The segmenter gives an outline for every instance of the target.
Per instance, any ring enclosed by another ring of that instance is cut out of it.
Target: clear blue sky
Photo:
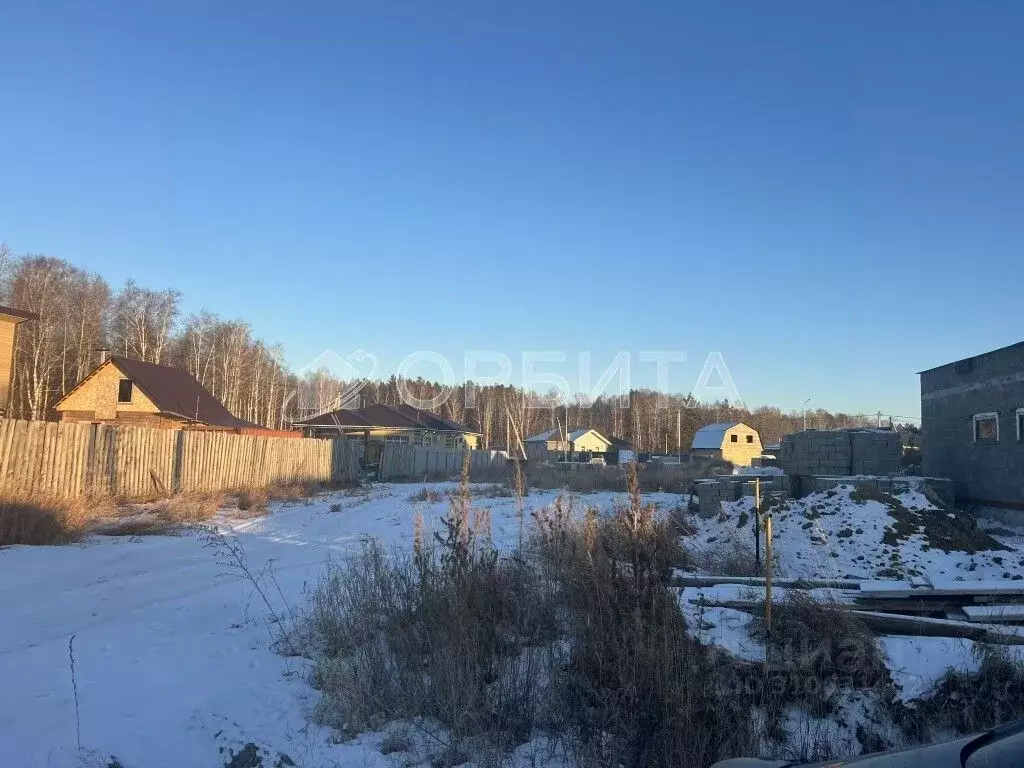
[[[746,403],[798,407],[809,391],[822,408],[918,414],[917,370],[1024,338],[1021,320],[1024,204],[1024,3],[917,2],[495,3],[5,2],[0,16],[4,40],[0,82],[0,236],[17,252],[45,252],[101,273],[116,286],[129,276],[150,287],[179,287],[188,312],[202,307],[250,320],[257,334],[282,344],[296,368],[324,349],[377,353],[385,371],[411,350],[430,349],[460,360],[464,349],[495,349],[517,358],[525,349],[589,350],[597,363],[621,350],[680,349],[690,361],[673,369],[672,389],[689,391],[708,352],[722,351]],[[634,366],[638,383],[653,384],[653,367]]]

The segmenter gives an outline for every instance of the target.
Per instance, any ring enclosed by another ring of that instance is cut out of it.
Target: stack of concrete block
[[[697,481],[697,492],[701,516],[708,518],[715,517],[722,511],[722,503],[737,501],[744,497],[754,497],[756,489],[756,482],[748,475],[724,475],[713,479]],[[767,475],[761,478],[761,496],[763,500],[771,493],[782,493],[784,498],[791,495],[791,486],[790,477],[783,475]]]
[[[727,487],[731,496],[732,488],[713,480],[697,482],[697,491],[700,516],[709,519],[717,516],[721,511],[721,504],[723,500],[723,492]],[[734,500],[729,497],[729,501]]]
[[[792,495],[792,489],[791,478],[787,475],[773,475],[767,480],[768,492],[775,494],[782,494],[784,498]],[[762,485],[762,495],[765,491],[765,483],[763,480]]]
[[[899,433],[889,430],[863,429],[857,430],[823,431],[809,430],[788,435],[782,439],[778,458],[779,464],[787,474],[804,476],[855,475],[863,474],[878,475],[897,473],[900,469],[902,450]]]
[[[751,466],[756,468],[773,467],[777,466],[777,460],[775,456],[769,455],[763,455],[752,457]]]
[[[849,433],[845,431],[830,431],[808,430],[785,436],[782,440],[778,458],[779,464],[787,474],[800,475],[812,475],[845,474],[849,472],[852,451]]]
[[[851,443],[851,474],[878,475],[891,474],[899,471],[901,467],[902,451],[902,442],[899,434],[890,430],[860,430],[849,432]]]

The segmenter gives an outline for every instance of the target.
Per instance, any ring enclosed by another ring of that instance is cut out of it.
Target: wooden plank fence
[[[455,477],[460,474],[467,449],[449,449],[418,446],[394,442],[385,443],[381,459],[380,480],[438,478]],[[487,450],[469,450],[471,470],[487,467],[504,467],[508,460],[502,452]]]
[[[171,430],[167,429],[66,422],[34,422],[0,419],[0,495],[18,496],[36,493],[66,498],[95,494],[131,499],[155,498],[177,492],[230,490],[246,487],[262,487],[281,482],[350,482],[358,479],[359,469],[356,453],[344,437],[327,440],[241,435],[223,432]]]

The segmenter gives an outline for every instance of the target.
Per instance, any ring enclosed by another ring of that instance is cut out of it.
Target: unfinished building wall
[[[782,440],[777,462],[786,474],[804,476],[836,476],[893,474],[901,469],[902,446],[899,434],[891,430],[860,429],[833,431],[808,430],[787,435]]]

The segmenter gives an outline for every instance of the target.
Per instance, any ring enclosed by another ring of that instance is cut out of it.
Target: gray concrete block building
[[[1024,508],[1024,341],[1017,344],[920,372],[922,423],[922,468],[925,475],[952,478],[958,501],[990,503]]]

